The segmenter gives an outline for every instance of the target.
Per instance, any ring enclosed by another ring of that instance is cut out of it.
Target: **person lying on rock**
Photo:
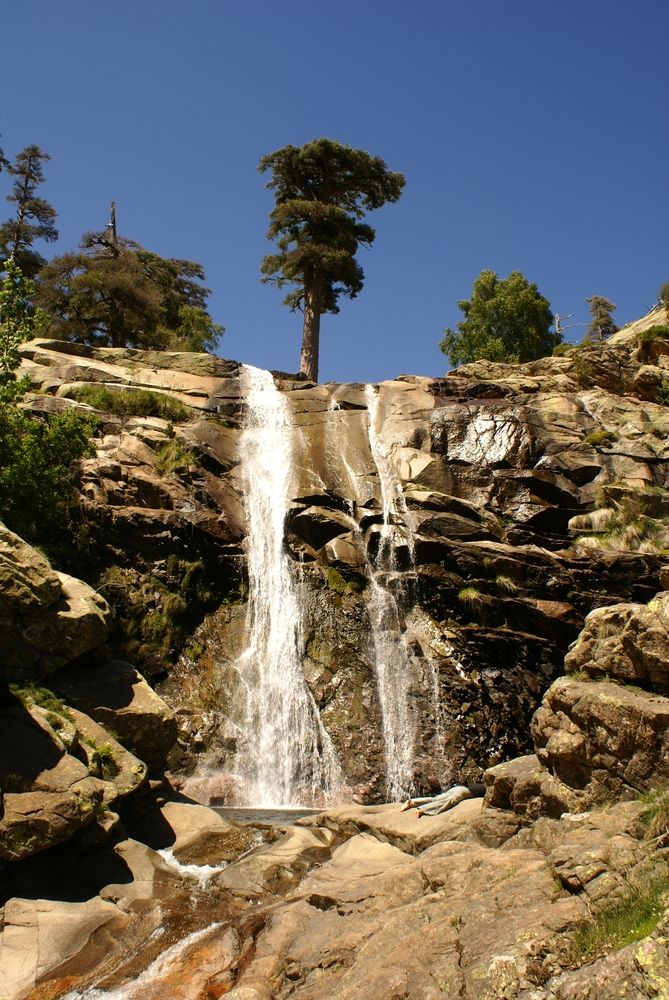
[[[417,808],[418,817],[425,815],[437,815],[450,809],[465,799],[475,797],[483,797],[485,790],[484,784],[480,782],[469,782],[465,785],[454,785],[446,791],[430,797],[421,797],[410,799],[402,806],[402,812],[412,808]]]

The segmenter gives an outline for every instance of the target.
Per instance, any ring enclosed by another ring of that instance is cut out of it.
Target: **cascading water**
[[[302,667],[302,616],[292,566],[284,545],[284,525],[294,459],[295,433],[288,403],[276,387],[271,373],[244,365],[243,376],[248,415],[240,443],[241,466],[244,474],[248,523],[247,550],[249,593],[247,624],[250,643],[237,664],[243,687],[244,717],[234,767],[241,783],[240,804],[270,807],[327,804],[335,800],[343,780],[336,753],[305,680]]]
[[[386,765],[386,794],[389,801],[408,797],[412,793],[415,725],[409,702],[409,692],[412,671],[411,658],[403,633],[397,600],[384,581],[397,570],[395,552],[395,521],[401,518],[404,522],[410,556],[413,562],[413,543],[400,482],[377,431],[378,397],[372,385],[366,385],[365,394],[368,411],[368,432],[370,449],[379,477],[383,519],[377,551],[369,566],[369,613],[375,657],[375,667],[382,720]]]

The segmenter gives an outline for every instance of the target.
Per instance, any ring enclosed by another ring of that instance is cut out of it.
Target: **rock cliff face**
[[[69,398],[88,385],[147,390],[185,404],[168,418],[98,412],[97,457],[82,463],[67,573],[53,571],[40,554],[4,528],[0,532],[0,862],[3,868],[0,999],[59,997],[72,988],[135,982],[136,995],[278,1000],[286,997],[436,1000],[440,997],[541,1000],[648,998],[669,992],[667,885],[669,677],[669,444],[669,342],[645,334],[657,313],[602,345],[524,366],[470,365],[439,380],[405,377],[373,387],[313,384],[276,374],[290,444],[279,536],[297,604],[296,643],[313,712],[340,760],[343,805],[269,835],[237,827],[154,780],[167,762],[203,794],[240,794],[235,772],[249,715],[244,697],[243,652],[249,648],[252,535],[248,374],[236,364],[202,356],[88,349],[40,340],[24,347],[24,369],[38,389],[27,404],[36,412],[86,404]],[[441,816],[420,818],[393,805],[366,805],[406,785],[425,791],[484,772],[486,792]],[[584,945],[579,931],[631,906],[627,938]],[[650,909],[647,925],[633,913],[642,898]],[[148,979],[141,971],[168,946]]]
[[[642,336],[657,314],[604,344],[522,366],[471,364],[438,380],[408,376],[373,387],[309,384],[280,374],[274,379],[289,407],[292,456],[286,514],[286,544],[299,576],[305,679],[342,763],[345,794],[376,801],[388,795],[389,716],[404,704],[411,738],[411,759],[402,788],[430,790],[532,749],[528,722],[591,611],[629,601],[646,602],[658,591],[669,520],[667,481],[669,409],[660,403],[669,360],[669,342]],[[239,365],[205,356],[99,349],[39,341],[24,347],[24,368],[41,392],[31,404],[37,409],[81,404],[68,400],[74,386],[138,387],[174,397],[189,407],[184,422],[101,414],[97,457],[82,463],[81,505],[86,531],[79,572],[115,607],[114,649],[156,679],[180,721],[180,743],[172,766],[192,769],[199,756],[223,776],[233,770],[240,726],[238,657],[250,640],[245,625],[248,472],[240,460],[240,441],[247,418],[245,375]],[[401,691],[384,695],[381,660],[400,656]],[[378,637],[389,614],[403,648],[384,651]],[[230,791],[224,776],[214,792]]]

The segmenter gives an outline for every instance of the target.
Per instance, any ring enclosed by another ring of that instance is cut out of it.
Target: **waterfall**
[[[284,525],[294,463],[295,433],[288,404],[268,371],[243,366],[247,418],[240,442],[241,465],[245,481],[245,498],[248,520],[247,552],[249,587],[247,626],[250,642],[237,664],[244,691],[244,723],[234,764],[242,789],[243,804],[269,806],[328,804],[335,799],[343,781],[336,753],[305,680],[302,667],[302,613],[292,565],[284,544]]]
[[[375,668],[381,713],[386,765],[386,793],[389,801],[408,797],[412,793],[415,725],[409,702],[412,667],[410,652],[404,637],[397,600],[385,581],[397,570],[395,554],[395,521],[404,520],[408,549],[413,562],[413,543],[400,481],[377,430],[378,414],[378,396],[372,385],[366,385],[365,391],[368,413],[368,433],[370,449],[378,475],[383,519],[377,551],[369,566],[369,613],[374,651]]]

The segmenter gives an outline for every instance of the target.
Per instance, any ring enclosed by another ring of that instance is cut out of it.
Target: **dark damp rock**
[[[132,665],[120,660],[111,660],[92,664],[84,663],[61,670],[54,678],[54,685],[68,703],[85,712],[102,725],[116,733],[119,739],[153,770],[163,765],[176,740],[177,728],[173,713]]]
[[[351,529],[351,518],[346,515],[335,510],[314,506],[303,509],[298,509],[290,512],[287,523],[290,529],[301,539],[316,551],[338,536],[349,533]]]

